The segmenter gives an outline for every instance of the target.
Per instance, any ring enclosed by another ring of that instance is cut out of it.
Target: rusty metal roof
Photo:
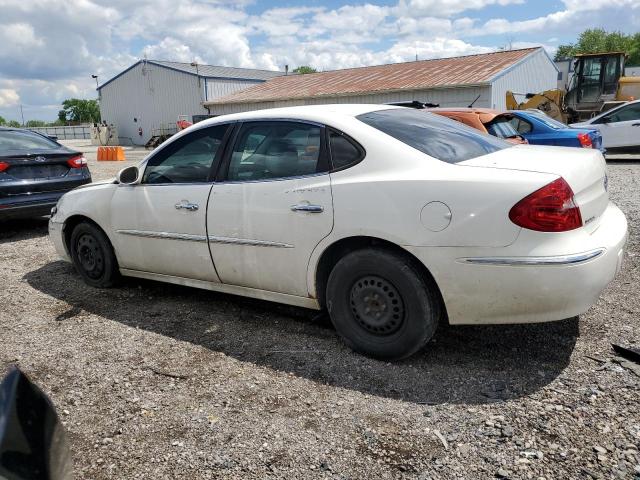
[[[346,95],[449,87],[454,86],[486,84],[501,72],[517,63],[541,47],[531,48],[456,57],[336,70],[309,74],[282,76],[270,79],[263,83],[205,103],[206,105],[262,102],[308,98],[345,96]]]

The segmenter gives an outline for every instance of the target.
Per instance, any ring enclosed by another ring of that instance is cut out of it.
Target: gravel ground
[[[15,362],[49,393],[69,431],[77,478],[98,479],[115,478],[176,479],[243,478],[427,479],[470,478],[554,479],[601,478],[640,479],[640,373],[618,364],[609,343],[640,344],[638,283],[640,276],[640,163],[610,163],[610,195],[627,214],[631,229],[624,269],[587,315],[542,325],[487,327],[442,327],[423,353],[403,363],[383,363],[354,354],[341,344],[326,320],[309,311],[205,291],[133,279],[112,290],[95,290],[84,285],[71,266],[58,260],[48,239],[45,220],[16,221],[0,224],[0,370]],[[95,153],[86,147],[95,180],[106,178],[144,155],[144,151],[127,150],[128,162],[95,163]]]

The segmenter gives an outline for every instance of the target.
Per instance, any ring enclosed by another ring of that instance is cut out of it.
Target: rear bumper
[[[49,215],[52,207],[55,206],[59,198],[66,192],[54,192],[56,193],[25,195],[0,199],[0,219],[19,218],[24,218]]]
[[[68,188],[51,192],[36,192],[0,197],[0,219],[20,218],[24,218],[49,215],[52,208],[64,194],[79,186],[91,183],[91,177],[87,176],[74,182]]]
[[[578,244],[575,253],[563,253],[558,255],[526,256],[490,254],[499,249],[486,249],[479,255],[461,255],[454,249],[445,249],[446,253],[438,258],[436,254],[423,248],[411,247],[406,248],[420,258],[431,271],[440,288],[451,324],[495,324],[544,322],[569,318],[584,313],[595,303],[602,292],[621,268],[624,247],[628,237],[626,217],[615,205],[610,204],[603,215],[598,229],[589,236],[588,244]]]

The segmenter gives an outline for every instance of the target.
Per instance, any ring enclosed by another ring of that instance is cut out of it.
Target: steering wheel
[[[174,183],[171,179],[160,173],[156,171],[151,171],[147,177],[147,182],[145,183]]]

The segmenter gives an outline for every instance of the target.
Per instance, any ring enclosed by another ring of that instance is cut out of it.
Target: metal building
[[[143,145],[155,134],[162,132],[172,133],[176,131],[176,123],[179,115],[186,115],[191,122],[194,115],[208,115],[208,111],[202,103],[242,90],[283,74],[282,72],[163,61],[145,59],[139,61],[98,87],[101,116],[104,121],[117,127],[120,143]]]
[[[507,90],[524,93],[541,91],[556,88],[558,71],[554,63],[542,47],[464,56],[330,71],[311,74],[275,77],[259,85],[219,98],[207,100],[203,104],[215,115],[258,109],[288,106],[335,103],[371,103],[376,104],[414,100],[439,104],[443,107],[464,107],[470,105],[500,109],[506,108],[505,97]]]

